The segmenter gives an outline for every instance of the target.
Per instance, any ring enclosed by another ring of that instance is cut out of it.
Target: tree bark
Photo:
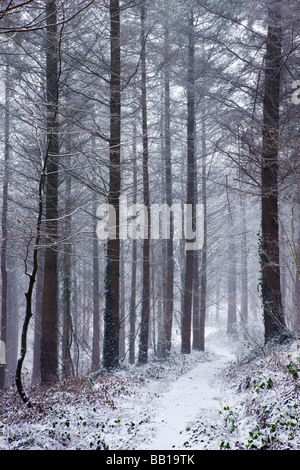
[[[132,243],[132,259],[131,282],[130,309],[129,320],[130,325],[129,326],[130,330],[129,335],[129,363],[134,365],[135,359],[135,351],[136,317],[136,290],[137,268],[137,240],[133,238]],[[136,150],[137,152],[136,143],[136,125],[134,125],[133,136],[133,201],[132,199],[133,206],[137,201],[136,192],[137,194],[137,185]]]
[[[143,277],[142,300],[142,309],[140,331],[139,353],[138,360],[139,364],[145,364],[148,360],[148,348],[149,336],[150,314],[150,213],[149,190],[148,160],[149,156],[148,151],[148,134],[147,111],[146,66],[146,34],[145,30],[146,12],[146,8],[144,4],[141,5],[141,64],[142,86],[141,100],[142,112],[142,124],[143,146],[143,189],[144,205],[146,208],[148,213],[147,228],[147,234],[143,241],[143,260],[142,273]]]
[[[100,369],[100,297],[99,274],[99,244],[96,234],[97,221],[96,216],[96,208],[95,213],[93,228],[93,329],[92,352],[92,360],[91,371],[94,372]]]
[[[120,250],[121,248],[120,259],[121,268],[120,277],[120,332],[119,345],[120,359],[124,361],[126,353],[126,348],[125,344],[126,340],[126,329],[125,325],[126,321],[125,306],[125,269],[124,242],[122,239]]]
[[[19,320],[19,298],[17,294],[16,264],[13,256],[8,254],[7,259],[8,290],[7,293],[7,340],[6,363],[8,374],[8,379],[7,384],[11,386],[16,369],[18,352]]]
[[[207,276],[207,191],[206,152],[207,152],[206,145],[206,113],[204,112],[202,116],[202,139],[202,169],[201,183],[202,195],[202,203],[204,207],[204,219],[203,236],[204,236],[201,256],[200,281],[200,350],[203,351],[205,350],[205,328],[206,318]]]
[[[241,246],[241,307],[241,322],[245,330],[248,322],[248,270],[247,247],[247,229],[245,201],[240,198],[240,203],[242,215],[241,216],[242,233]]]
[[[45,226],[45,243],[44,276],[42,322],[41,353],[41,382],[45,384],[58,381],[58,270],[58,249],[57,245],[58,237],[58,155],[59,151],[58,132],[58,54],[57,31],[57,12],[56,1],[50,0],[46,0],[46,77],[47,99],[47,156],[46,201],[45,213],[46,217]]]
[[[199,253],[195,251],[194,256],[194,264],[193,287],[193,335],[192,346],[193,350],[200,350],[200,305],[201,293],[200,289],[199,260]]]
[[[293,231],[297,230],[297,234],[295,236],[295,261],[294,259],[295,265],[294,274],[295,278],[293,288],[293,326],[294,331],[298,336],[300,333],[300,201],[298,201],[295,207],[296,211],[294,212],[294,216],[296,220],[293,221]]]
[[[194,251],[194,257],[193,261],[194,265],[193,267],[194,271],[193,276],[193,282],[192,293],[193,297],[192,302],[193,320],[193,331],[192,348],[195,350],[200,350],[200,341],[201,343],[200,334],[200,310],[201,292],[201,288],[200,283],[203,274],[201,271],[201,277],[199,272],[200,264],[200,256],[199,251]],[[197,203],[198,201],[198,168],[196,156],[195,155],[194,168],[194,202]]]
[[[228,228],[228,304],[227,327],[227,332],[229,336],[234,335],[237,331],[237,283],[236,260],[236,246],[234,238],[234,234],[233,213],[229,204],[228,213],[228,217],[229,221]]]
[[[40,383],[40,367],[41,345],[41,327],[42,309],[43,287],[43,265],[44,251],[40,249],[38,252],[38,261],[39,269],[37,273],[36,283],[35,288],[35,307],[34,320],[34,340],[33,361],[32,378],[31,380],[33,384]]]
[[[263,109],[263,135],[261,169],[261,204],[262,208],[261,221],[261,251],[260,255],[261,265],[261,289],[266,343],[272,340],[279,340],[283,333],[285,325],[281,296],[280,277],[279,244],[278,211],[278,164],[279,142],[279,120],[280,92],[282,57],[282,29],[280,25],[280,17],[275,18],[276,24],[268,26],[265,66],[265,83]]]
[[[173,318],[174,288],[174,264],[173,241],[174,234],[173,219],[173,215],[170,211],[170,235],[166,242],[166,269],[164,273],[166,285],[164,299],[164,319],[163,323],[164,327],[164,335],[163,344],[164,354],[169,353],[171,349],[172,330]],[[171,207],[173,203],[172,190],[172,172],[171,149],[171,131],[170,108],[170,77],[168,60],[169,56],[169,37],[168,26],[166,26],[164,49],[165,68],[164,75],[164,88],[165,134],[165,176],[166,202],[169,207]]]
[[[187,101],[188,112],[187,121],[187,194],[186,203],[193,206],[194,211],[194,185],[195,163],[195,92],[194,88],[195,82],[194,72],[195,62],[194,52],[195,47],[194,40],[194,23],[193,14],[191,12],[189,22],[188,49],[188,68]],[[181,352],[188,355],[191,351],[191,322],[192,300],[193,279],[194,265],[194,250],[186,250],[185,257],[184,299],[183,300],[182,325],[181,338]]]
[[[9,170],[9,154],[10,122],[10,112],[9,107],[10,105],[9,100],[10,96],[9,83],[9,66],[6,64],[5,87],[5,97],[4,138],[5,139],[4,146],[4,170],[3,174],[2,203],[2,218],[1,223],[2,235],[1,258],[1,278],[2,282],[1,293],[1,332],[0,339],[5,345],[7,351],[7,322],[8,286],[7,263],[7,241],[8,200]],[[0,381],[0,389],[5,383],[5,367],[3,363],[0,370]]]
[[[63,377],[66,378],[73,376],[73,367],[71,354],[72,338],[72,324],[71,303],[72,281],[72,266],[71,262],[72,258],[72,247],[69,239],[71,235],[72,224],[71,209],[71,187],[72,185],[71,176],[67,171],[65,184],[66,186],[65,191],[66,193],[65,197],[66,201],[65,206],[65,219],[64,223],[65,229],[65,241],[63,259],[63,268],[64,272],[63,283],[63,320],[62,343],[62,369]]]
[[[111,47],[110,108],[110,175],[108,203],[114,207],[116,215],[116,238],[109,238],[107,244],[107,259],[105,287],[105,296],[106,302],[104,316],[104,338],[103,359],[104,367],[109,368],[119,367],[119,331],[120,327],[119,314],[119,300],[120,288],[119,284],[120,270],[120,250],[119,227],[119,203],[121,183],[120,164],[121,128],[121,61],[120,38],[120,13],[119,0],[110,0],[110,18],[111,38],[110,43]]]

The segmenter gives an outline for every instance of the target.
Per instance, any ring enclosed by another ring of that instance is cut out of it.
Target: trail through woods
[[[166,382],[162,385],[161,395],[152,403],[153,431],[153,435],[145,449],[155,449],[159,450],[184,448],[184,444],[188,438],[189,435],[186,430],[196,421],[204,418],[212,423],[217,421],[222,406],[223,400],[219,375],[228,364],[233,357],[227,350],[220,350],[213,360],[198,363],[194,368],[177,379],[171,382],[166,387]]]
[[[244,357],[240,356],[237,344],[229,343],[219,337],[210,342],[205,353],[193,351],[191,355],[182,355],[174,351],[167,360],[151,359],[148,364],[131,366],[127,364],[110,373],[103,371],[79,380],[63,381],[45,390],[37,388],[32,390],[36,403],[42,404],[42,408],[26,408],[13,388],[6,389],[0,397],[0,450],[144,450],[154,451],[183,449],[200,450],[229,450],[254,449],[275,450],[300,448],[299,389],[300,376],[299,349],[296,343],[267,353]]]
[[[237,359],[229,345],[209,341],[206,353],[193,351],[191,355],[172,354],[169,361],[155,361],[141,367],[133,367],[131,375],[128,369],[126,376],[131,378],[132,384],[137,383],[131,389],[133,395],[123,396],[116,400],[116,408],[111,419],[120,422],[119,433],[110,433],[105,439],[110,449],[162,450],[185,449],[190,445],[192,437],[192,429],[200,421],[213,425],[219,423],[222,419],[220,412],[228,400],[228,388],[224,387],[224,378],[229,365]],[[121,423],[127,423],[127,431],[121,427]],[[196,447],[201,449],[201,443]]]

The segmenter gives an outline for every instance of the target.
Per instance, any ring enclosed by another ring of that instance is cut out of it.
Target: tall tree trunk
[[[132,257],[131,280],[130,310],[129,317],[130,328],[129,337],[129,363],[134,365],[135,359],[135,345],[136,323],[136,290],[137,268],[137,240],[133,238],[132,243]],[[137,201],[136,192],[137,194],[137,171],[136,150],[137,152],[136,143],[136,126],[134,123],[133,136],[133,201],[132,199],[133,206]]]
[[[6,362],[8,374],[8,385],[11,385],[13,380],[16,368],[18,352],[19,314],[19,298],[17,294],[16,269],[15,260],[13,256],[8,255],[7,260],[8,287],[7,298],[7,310],[8,314],[7,319],[7,341]]]
[[[157,273],[153,270],[151,278],[151,292],[150,311],[151,309],[150,325],[149,330],[150,328],[149,342],[150,340],[150,347],[152,348],[154,356],[157,357],[157,350],[158,352],[157,345],[156,322],[157,318],[156,303],[156,295],[157,277]],[[151,245],[151,254],[152,260],[154,260],[155,254],[155,247]]]
[[[78,377],[79,373],[79,363],[80,351],[79,330],[79,324],[78,326],[79,320],[79,296],[78,287],[80,283],[78,282],[79,270],[78,264],[76,261],[76,257],[74,257],[73,274],[73,293],[74,291],[73,300],[73,334],[74,342],[72,360],[74,368],[75,377]]]
[[[132,262],[131,285],[130,309],[130,315],[129,319],[130,323],[129,344],[129,363],[134,365],[135,359],[135,346],[136,324],[136,283],[137,261],[137,240],[133,240],[132,251]]]
[[[194,256],[194,264],[193,287],[193,335],[192,348],[195,350],[200,350],[200,298],[201,300],[200,293],[200,289],[199,260],[199,255],[198,251],[195,251]]]
[[[261,204],[262,208],[261,221],[261,251],[260,255],[261,265],[261,288],[263,307],[265,334],[265,342],[267,343],[272,340],[278,340],[282,336],[285,325],[281,296],[280,277],[279,242],[278,213],[278,164],[279,142],[279,117],[282,56],[282,29],[280,25],[281,17],[276,13],[272,24],[268,28],[265,64],[265,82],[263,112],[263,126],[262,130],[263,136],[261,170]]]
[[[195,164],[195,91],[194,87],[195,83],[194,70],[195,64],[194,23],[193,14],[191,12],[189,22],[188,49],[188,68],[187,101],[188,112],[187,121],[187,194],[186,203],[193,206],[193,211],[195,210],[194,203],[194,186]],[[191,352],[191,321],[192,299],[194,264],[194,250],[186,250],[185,257],[184,299],[183,302],[182,323],[181,340],[181,352],[187,354]]]
[[[2,235],[1,258],[1,278],[2,282],[1,293],[1,332],[0,339],[4,344],[7,351],[7,318],[8,286],[7,263],[7,242],[8,196],[9,174],[9,148],[10,126],[10,116],[9,105],[10,107],[9,99],[10,95],[9,84],[9,65],[6,66],[5,87],[5,116],[4,131],[5,135],[4,152],[4,165],[3,178],[2,201],[2,218],[1,223]],[[5,364],[0,364],[0,389],[4,387],[5,381],[6,357],[5,360]]]
[[[193,321],[192,327],[193,332],[192,347],[195,350],[200,350],[200,304],[201,296],[199,267],[200,267],[199,251],[198,250],[194,252],[194,257],[193,261],[194,265],[193,267],[194,271],[193,276],[193,282],[192,293],[193,297],[192,301]],[[196,156],[195,155],[194,168],[194,200],[195,204],[198,203],[198,168]]]
[[[59,151],[58,134],[58,57],[57,30],[57,8],[55,0],[46,0],[46,77],[47,99],[47,153],[48,157],[47,166],[46,191],[46,204],[45,213],[46,217],[45,228],[45,243],[44,276],[42,322],[41,353],[41,380],[43,384],[54,382],[58,380],[58,263],[58,250],[57,246],[58,236],[58,155]]]
[[[156,275],[156,266],[155,264],[152,279],[154,276],[156,281],[155,288],[158,287],[159,291],[159,297],[158,301],[159,305],[156,311],[157,339],[156,350],[156,354],[158,358],[166,357],[167,353],[166,344],[166,335],[164,323],[164,312],[167,308],[167,279],[168,275],[166,271],[167,267],[167,244],[168,240],[163,239],[160,244],[157,252],[154,247],[153,255],[159,258],[161,262],[158,269],[158,273]],[[161,93],[160,118],[161,133],[160,146],[160,153],[162,160],[164,163],[164,173],[160,172],[159,181],[159,186],[161,189],[162,197],[166,203],[166,125],[166,113],[165,108],[166,104],[165,95],[165,80],[162,81],[163,89]],[[153,293],[155,296],[155,291]]]
[[[234,229],[234,210],[232,210],[229,198],[228,196],[228,303],[227,326],[227,332],[229,336],[235,334],[237,330],[237,283],[236,260],[236,246],[234,236],[235,236]]]
[[[293,229],[298,231],[295,237],[296,242],[295,243],[295,268],[294,273],[295,279],[293,287],[293,309],[294,313],[293,318],[294,330],[299,336],[300,330],[300,200],[296,205],[296,210],[294,213],[295,220],[293,222]]]
[[[66,183],[65,208],[65,217],[64,226],[65,232],[64,237],[65,241],[63,259],[63,269],[64,273],[63,282],[63,319],[62,342],[62,369],[63,377],[66,378],[72,376],[73,372],[72,367],[73,367],[71,354],[72,336],[72,326],[71,303],[72,281],[72,267],[71,263],[72,257],[72,247],[69,239],[71,236],[72,223],[71,210],[71,187],[72,183],[71,176],[67,171],[65,185]]]
[[[119,301],[120,253],[119,224],[119,203],[121,183],[120,163],[121,129],[121,76],[120,19],[120,11],[119,0],[110,0],[111,55],[110,100],[110,175],[108,203],[114,207],[116,215],[116,238],[109,237],[107,244],[107,259],[105,287],[105,298],[106,302],[104,316],[104,338],[103,359],[104,367],[109,368],[118,367],[119,363]]]
[[[171,348],[172,329],[173,319],[174,287],[174,264],[173,241],[174,234],[173,219],[173,215],[170,211],[170,235],[166,242],[166,269],[164,273],[165,279],[164,312],[163,318],[164,332],[163,348],[165,353],[170,352]],[[170,80],[169,65],[168,61],[169,57],[169,38],[168,25],[165,29],[164,56],[165,61],[164,82],[164,97],[165,133],[165,144],[164,148],[165,154],[165,176],[166,202],[169,207],[171,207],[173,203],[172,190],[172,172],[171,149],[171,133],[170,110]]]
[[[148,159],[148,134],[147,111],[147,100],[146,77],[146,34],[145,30],[146,12],[146,8],[144,4],[141,5],[141,61],[142,83],[141,106],[142,104],[142,123],[143,145],[143,187],[144,205],[148,212],[148,221],[147,234],[143,241],[143,265],[142,269],[143,273],[142,302],[142,309],[140,331],[140,337],[138,363],[143,364],[148,361],[149,324],[150,326],[150,213],[149,190]]]
[[[126,337],[126,331],[125,324],[126,320],[125,315],[125,257],[124,253],[125,249],[124,242],[122,239],[121,245],[120,262],[121,266],[120,275],[120,336],[119,341],[120,357],[121,361],[125,359],[126,349],[125,343]]]
[[[242,214],[241,215],[242,234],[241,245],[241,322],[245,330],[248,322],[248,269],[247,246],[247,229],[245,200],[241,196],[240,200],[241,210]]]
[[[34,339],[33,362],[32,376],[31,380],[33,384],[40,383],[40,367],[41,345],[41,327],[42,309],[43,287],[43,266],[44,252],[41,248],[38,252],[38,261],[39,269],[37,273],[35,292],[35,298],[34,331]]]
[[[201,138],[202,142],[202,174],[201,178],[202,200],[204,211],[203,243],[202,251],[201,255],[200,296],[200,350],[203,351],[205,350],[205,331],[206,315],[206,311],[207,283],[207,182],[206,161],[207,163],[206,154],[207,150],[206,145],[206,113],[203,113],[202,120],[202,128],[201,132],[202,134]]]
[[[96,216],[96,207],[94,213],[95,211],[93,230],[93,329],[92,352],[92,360],[91,371],[93,372],[97,371],[100,367],[100,297],[99,274],[99,244],[96,234],[97,221]]]
[[[236,302],[237,298],[236,283],[236,249],[235,244],[232,238],[233,238],[229,231],[229,236],[230,238],[228,246],[228,305],[227,328],[227,333],[230,335],[237,333],[237,307]]]

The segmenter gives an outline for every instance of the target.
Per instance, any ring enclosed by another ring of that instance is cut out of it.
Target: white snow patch
[[[152,403],[153,431],[153,439],[143,448],[148,450],[183,449],[188,433],[185,431],[197,420],[203,418],[204,415],[213,421],[217,419],[219,411],[222,409],[223,400],[222,395],[221,385],[218,380],[218,375],[224,368],[232,357],[227,353],[211,361],[200,362],[190,371],[186,373],[174,382],[170,383],[159,398]]]

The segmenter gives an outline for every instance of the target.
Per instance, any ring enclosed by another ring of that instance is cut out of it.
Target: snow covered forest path
[[[13,388],[6,389],[0,400],[0,450],[109,450],[132,451],[147,450],[151,452],[165,450],[245,450],[252,449],[279,450],[300,448],[299,391],[300,370],[299,361],[299,345],[288,346],[240,362],[240,352],[235,343],[227,343],[221,338],[216,336],[204,353],[194,351],[189,355],[183,355],[175,350],[166,361],[153,358],[145,365],[125,366],[111,373],[105,371],[85,379],[65,382],[44,390],[34,389],[36,403],[43,403],[43,413],[35,408],[28,409],[20,404],[20,398]]]
[[[169,359],[162,361],[153,359],[143,366],[126,366],[112,373],[104,373],[79,382],[71,382],[60,388],[55,387],[47,393],[47,397],[37,392],[36,399],[44,405],[46,413],[42,416],[33,409],[29,411],[20,405],[20,399],[12,389],[7,391],[0,408],[3,412],[0,418],[0,449],[24,449],[29,450],[40,449],[57,450],[61,449],[134,450],[168,450],[185,449],[192,446],[198,449],[205,448],[202,431],[205,427],[218,426],[222,418],[219,413],[228,402],[228,389],[224,388],[224,375],[235,358],[222,342],[222,350],[219,343],[210,344],[205,353],[193,351],[191,355],[182,355],[174,350]],[[219,435],[215,436],[212,443],[208,432],[205,437],[209,445],[219,448]],[[200,437],[193,434],[193,429],[200,432]]]
[[[153,436],[145,446],[144,449],[149,450],[159,450],[184,448],[185,436],[186,429],[195,421],[204,418],[208,418],[211,423],[216,421],[222,406],[222,393],[218,377],[219,373],[225,368],[233,357],[227,350],[223,350],[218,353],[215,359],[198,363],[194,368],[169,384],[161,384],[165,389],[160,391],[160,396],[151,403],[152,411],[152,416]]]

